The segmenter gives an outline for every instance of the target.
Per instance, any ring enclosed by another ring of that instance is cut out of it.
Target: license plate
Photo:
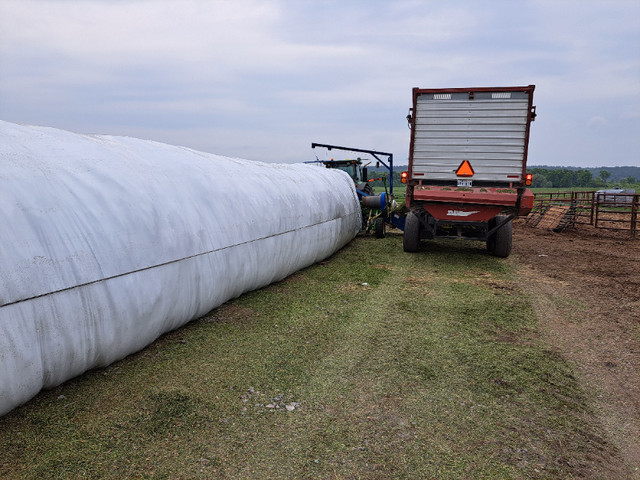
[[[457,182],[457,186],[460,187],[472,187],[472,180],[464,180],[458,179]]]

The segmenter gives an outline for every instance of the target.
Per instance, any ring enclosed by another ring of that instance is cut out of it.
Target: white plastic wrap
[[[43,388],[51,388],[89,369],[104,366],[146,346],[163,333],[176,328],[247,291],[267,285],[330,255],[352,240],[361,226],[360,209],[352,180],[343,172],[304,165],[275,165],[228,158],[164,144],[125,137],[86,136],[50,128],[22,126],[0,121],[0,416],[33,396]]]

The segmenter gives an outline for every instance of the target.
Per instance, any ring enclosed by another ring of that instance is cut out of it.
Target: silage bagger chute
[[[327,168],[336,168],[347,172],[352,178],[356,186],[356,190],[361,203],[363,224],[363,231],[374,232],[377,238],[385,237],[386,226],[387,224],[404,230],[404,216],[392,214],[392,210],[397,207],[393,193],[393,153],[328,144],[312,143],[311,148],[324,148],[329,151],[333,150],[346,151],[370,155],[376,162],[378,169],[381,165],[388,171],[388,175],[383,175],[378,178],[368,179],[368,166],[371,162],[364,164],[362,158],[338,160],[333,159],[312,161],[306,163],[320,163]],[[384,189],[380,194],[376,193],[371,184],[375,181],[382,181]]]

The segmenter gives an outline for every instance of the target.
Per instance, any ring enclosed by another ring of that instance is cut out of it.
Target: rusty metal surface
[[[564,206],[572,212],[572,218],[570,226],[576,223],[592,225],[600,229],[629,231],[632,236],[638,236],[639,229],[638,214],[640,207],[640,194],[631,195],[627,193],[618,194],[596,195],[595,191],[560,191],[548,193],[536,193],[532,212],[527,219],[527,225],[536,227],[552,206]],[[612,198],[619,194],[620,199]]]
[[[568,206],[564,206],[554,205],[549,207],[547,211],[543,214],[537,223],[536,228],[558,231],[565,229],[571,222],[573,216],[570,212],[572,207]]]

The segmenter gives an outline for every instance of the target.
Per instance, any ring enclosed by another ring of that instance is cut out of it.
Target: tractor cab
[[[354,160],[347,159],[343,160],[336,160],[332,159],[327,161],[321,161],[326,168],[335,168],[344,171],[350,175],[356,185],[367,181],[367,167],[363,166],[361,157]]]
[[[374,190],[368,180],[367,173],[367,167],[363,163],[361,157],[354,160],[347,159],[343,160],[336,160],[332,159],[328,161],[322,161],[321,163],[327,168],[333,168],[342,170],[349,174],[353,180],[356,187],[357,193],[360,200],[364,194],[364,196],[369,196],[374,194]]]

